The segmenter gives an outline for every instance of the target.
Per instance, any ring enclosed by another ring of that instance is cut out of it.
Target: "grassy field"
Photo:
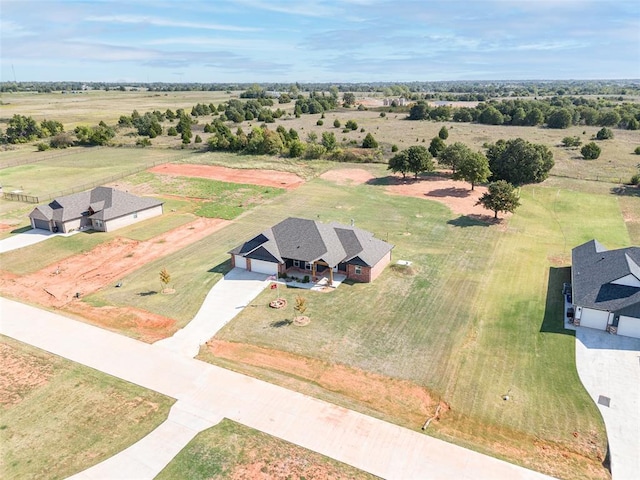
[[[165,150],[117,148],[84,148],[76,147],[75,154],[52,158],[45,161],[6,168],[0,170],[0,181],[5,191],[22,190],[23,194],[39,196],[45,194],[53,194],[58,195],[71,193],[69,189],[85,190],[92,187],[95,182],[108,182],[121,177],[124,172],[131,172],[145,168],[154,164],[176,160],[182,157],[185,153],[179,151]]]
[[[376,477],[311,451],[225,419],[219,424],[197,435],[156,478],[160,480],[180,479],[200,480],[226,478],[309,478],[372,479]]]
[[[239,92],[230,93],[222,92],[151,92],[89,91],[76,94],[53,93],[49,94],[19,93],[3,93],[0,109],[0,124],[7,122],[13,115],[18,114],[32,117],[39,122],[46,119],[60,121],[68,132],[78,125],[96,125],[102,120],[109,124],[115,124],[121,115],[130,115],[135,108],[141,115],[148,111],[159,110],[163,112],[167,109],[175,110],[181,107],[190,113],[192,107],[198,103],[212,103],[216,106],[234,96],[238,96]]]
[[[184,177],[177,177],[155,174],[148,172],[142,172],[126,179],[131,185],[139,185],[144,184],[146,188],[150,188],[154,194],[164,195],[181,196],[191,199],[202,200],[196,208],[195,213],[200,216],[214,218],[233,219],[247,210],[265,202],[283,193],[284,189],[278,188],[224,182],[202,178]]]
[[[2,405],[0,409],[0,441],[2,453],[0,460],[0,476],[5,479],[46,478],[51,479],[65,478],[109,458],[143,437],[166,419],[173,400],[161,395],[25,345],[6,337],[0,337],[0,344],[2,377],[7,380],[0,394]]]

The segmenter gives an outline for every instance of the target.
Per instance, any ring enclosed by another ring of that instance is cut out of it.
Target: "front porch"
[[[276,281],[278,284],[293,288],[297,288],[308,289],[314,291],[327,291],[331,289],[335,289],[339,287],[341,283],[347,279],[346,275],[339,273],[334,273],[330,270],[326,271],[319,275],[317,273],[315,277],[309,275],[309,271],[296,269],[288,269],[286,274],[288,276],[279,278]],[[309,276],[309,283],[303,281],[305,276]]]

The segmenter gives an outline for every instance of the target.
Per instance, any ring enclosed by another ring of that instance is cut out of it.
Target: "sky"
[[[308,82],[348,83],[472,80],[640,79],[640,1],[634,0],[319,0],[91,0],[0,0],[0,81],[165,82],[231,83]]]

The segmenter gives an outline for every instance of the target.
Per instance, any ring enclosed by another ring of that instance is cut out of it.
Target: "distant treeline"
[[[640,127],[640,103],[618,102],[602,99],[589,99],[582,97],[556,97],[535,100],[521,99],[505,99],[498,101],[481,102],[476,107],[455,107],[447,105],[433,106],[423,100],[416,102],[410,109],[408,119],[413,120],[422,120],[470,122],[492,125],[503,125],[532,126],[545,125],[549,128],[563,129],[575,125],[615,127],[637,131]]]
[[[390,82],[350,83],[285,83],[281,82],[257,84],[253,83],[171,83],[157,82],[143,83],[75,82],[0,82],[0,92],[25,92],[32,91],[41,93],[92,90],[136,90],[161,92],[180,91],[250,91],[257,87],[267,92],[277,92],[291,94],[294,99],[300,92],[329,91],[333,87],[342,92],[381,93],[386,96],[402,96],[411,100],[425,99],[485,101],[491,98],[506,97],[527,97],[577,95],[596,95],[619,96],[640,94],[640,79],[632,80],[590,80],[586,81],[572,80],[540,81],[453,81],[431,82],[408,82],[402,83]]]

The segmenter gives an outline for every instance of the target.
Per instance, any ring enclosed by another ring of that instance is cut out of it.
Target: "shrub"
[[[632,185],[639,186],[640,184],[640,174],[635,174],[631,177],[630,184]]]
[[[53,148],[59,148],[63,149],[73,145],[74,143],[73,139],[69,133],[64,132],[56,135],[50,139],[50,146]]]
[[[386,113],[384,112],[380,112],[380,115],[378,116],[382,117],[386,117]]]
[[[177,129],[173,126],[168,129],[167,134],[169,136],[177,136],[178,134]]]
[[[43,142],[41,142],[37,144],[37,147],[38,151],[45,151],[51,148],[50,145]]]
[[[394,143],[391,147],[391,152],[395,152],[394,153],[398,151],[399,149],[397,145],[395,144]]]
[[[358,126],[356,122],[353,120],[348,120],[345,124],[345,128],[348,130],[357,130]]]
[[[582,147],[581,153],[584,158],[588,160],[593,160],[599,158],[601,153],[601,149],[595,142],[590,142]]]
[[[340,128],[341,126],[341,122],[337,119],[335,119],[333,123],[334,127],[336,128]]]
[[[318,119],[318,121],[316,123],[317,126],[322,126],[324,122],[323,121],[322,119]]]
[[[196,143],[202,143],[202,138],[198,135],[196,135],[194,141]]]
[[[302,283],[309,283],[310,281],[310,277],[309,275],[305,275],[303,279]]]
[[[378,147],[378,143],[372,135],[371,133],[367,133],[363,141],[362,147],[365,148],[376,148]]]
[[[573,137],[564,137],[561,143],[562,143],[563,146],[568,148],[573,147],[577,147],[581,145],[582,143],[579,137],[575,136]]]
[[[326,149],[323,145],[314,143],[308,143],[305,150],[304,155],[304,159],[318,159],[322,157],[326,153]]]
[[[151,146],[151,140],[148,138],[138,138],[136,141],[136,146],[141,147]]]
[[[612,139],[614,135],[612,130],[606,127],[603,127],[597,132],[596,137],[597,140],[601,140]]]
[[[635,148],[634,152],[636,155],[640,155],[640,146],[639,146]]]

